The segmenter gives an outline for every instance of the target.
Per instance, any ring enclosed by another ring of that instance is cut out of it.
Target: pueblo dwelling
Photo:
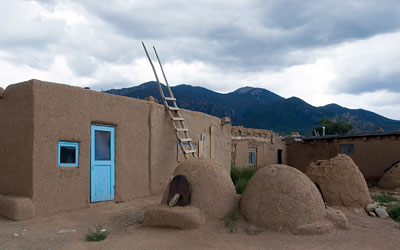
[[[164,190],[173,171],[182,157],[171,120],[163,106],[154,102],[119,96],[77,87],[34,80],[10,85],[0,96],[0,215],[17,220],[29,218],[35,215],[45,214],[87,207],[94,203],[112,201],[124,201],[160,193]],[[197,153],[206,158],[213,158],[229,171],[231,159],[231,124],[223,122],[218,118],[202,113],[185,110],[181,110],[192,139],[197,148]]]
[[[284,141],[282,141],[282,137],[276,135],[270,130],[246,128],[241,126],[232,126],[232,153],[231,162],[232,167],[240,168],[251,167],[260,167],[272,164],[286,164],[286,146]]]
[[[382,175],[386,169],[394,163],[400,160],[400,131],[394,132],[379,132],[375,133],[325,136],[301,137],[290,137],[286,138],[287,160],[287,164],[305,172],[307,165],[314,161],[321,160],[327,160],[335,156],[340,153],[349,155],[359,167],[366,180],[373,183],[377,181]]]

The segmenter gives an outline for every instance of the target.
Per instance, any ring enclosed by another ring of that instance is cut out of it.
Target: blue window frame
[[[256,164],[256,150],[249,150],[249,166],[255,166]]]
[[[79,146],[79,142],[73,142],[59,141],[58,144],[58,166],[63,167],[78,167]]]

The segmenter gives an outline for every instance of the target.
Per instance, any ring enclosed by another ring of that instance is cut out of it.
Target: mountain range
[[[177,100],[177,105],[182,108],[202,112],[219,117],[230,117],[232,125],[253,128],[268,129],[281,134],[288,134],[292,131],[298,132],[302,135],[311,135],[313,127],[319,124],[319,120],[325,116],[334,120],[344,120],[351,123],[355,133],[367,132],[376,132],[379,127],[387,131],[394,131],[400,129],[400,121],[392,120],[367,110],[359,109],[350,109],[334,104],[330,104],[319,107],[312,106],[301,99],[296,97],[284,98],[270,91],[260,88],[246,87],[240,88],[232,92],[224,94],[215,92],[205,88],[182,84],[171,88]],[[107,93],[142,99],[149,96],[153,96],[159,103],[163,103],[156,82],[150,81],[134,87],[118,89],[112,89],[105,91]],[[162,85],[164,93],[168,93],[167,87]]]

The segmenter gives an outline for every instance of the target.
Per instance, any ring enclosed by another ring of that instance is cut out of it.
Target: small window
[[[58,165],[62,167],[78,167],[79,142],[71,142],[59,141],[58,146]]]
[[[354,154],[354,144],[340,144],[340,153],[343,154],[348,154],[346,155]]]
[[[256,164],[256,150],[249,150],[249,165],[251,166],[255,166]]]

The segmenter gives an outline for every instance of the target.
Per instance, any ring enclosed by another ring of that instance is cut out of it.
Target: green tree
[[[352,132],[353,126],[349,123],[343,120],[338,121],[334,121],[326,117],[324,117],[319,121],[320,125],[314,127],[313,130],[313,135],[315,130],[316,131],[321,135],[323,134],[323,128],[321,127],[325,127],[325,134],[328,135],[333,135],[346,134]]]

